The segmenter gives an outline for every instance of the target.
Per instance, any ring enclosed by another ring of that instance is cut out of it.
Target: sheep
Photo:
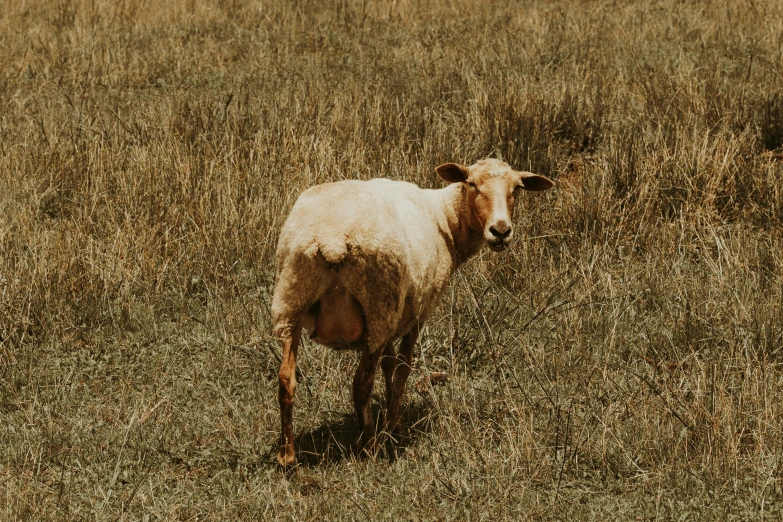
[[[544,191],[554,184],[544,176],[514,170],[506,163],[496,159],[485,159],[467,167],[450,162],[436,167],[436,173],[450,185],[440,189],[422,189],[412,183],[382,179],[341,181],[314,186],[300,194],[281,230],[277,252],[278,273],[271,307],[275,336],[281,341],[283,354],[279,377],[279,401],[282,426],[278,462],[283,468],[296,464],[292,422],[297,352],[303,328],[312,340],[330,348],[359,350],[362,355],[353,380],[353,400],[361,435],[362,448],[372,453],[377,445],[370,409],[370,401],[377,364],[381,365],[386,385],[385,426],[390,433],[396,431],[400,420],[402,395],[411,369],[413,351],[421,326],[433,310],[454,271],[486,245],[495,252],[506,250],[512,238],[512,216],[518,189]],[[394,346],[396,340],[401,339],[398,352]]]

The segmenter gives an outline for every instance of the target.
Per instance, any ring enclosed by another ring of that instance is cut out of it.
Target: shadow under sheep
[[[300,466],[307,467],[338,463],[348,460],[364,458],[365,454],[361,450],[359,445],[360,437],[359,427],[353,412],[346,412],[312,430],[300,433],[296,438],[297,456]],[[430,402],[425,399],[419,399],[409,403],[404,411],[400,424],[400,433],[392,440],[390,436],[383,437],[380,431],[383,421],[383,414],[379,404],[374,404],[372,409],[381,440],[378,457],[387,459],[392,462],[423,435],[431,431],[436,413]]]

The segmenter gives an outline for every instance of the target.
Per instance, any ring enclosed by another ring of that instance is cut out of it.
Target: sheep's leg
[[[386,421],[386,429],[391,432],[397,432],[399,423],[401,416],[401,405],[406,383],[412,368],[412,358],[413,352],[418,336],[418,328],[414,327],[409,333],[402,337],[399,352],[394,360],[393,377],[390,393],[387,379],[387,397],[388,403]]]
[[[372,350],[366,347],[358,366],[353,382],[353,397],[355,409],[359,426],[362,431],[362,446],[371,453],[375,451],[376,442],[375,437],[375,429],[371,413],[371,394],[373,386],[375,373],[380,356],[383,350],[378,349]]]
[[[397,362],[396,354],[393,341],[390,341],[386,346],[383,354],[381,358],[381,365],[384,375],[386,396],[385,413],[386,420],[388,418],[388,413],[392,402],[393,388],[393,377]]]
[[[284,467],[296,464],[296,460],[292,424],[294,394],[296,386],[296,357],[301,334],[301,327],[298,323],[291,333],[289,337],[283,339],[283,351],[282,362],[279,374],[279,400],[281,415],[281,423],[282,427],[280,448],[278,454],[278,463]]]

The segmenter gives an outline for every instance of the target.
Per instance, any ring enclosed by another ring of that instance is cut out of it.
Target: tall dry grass
[[[773,1],[544,2],[480,1],[183,2],[67,0],[8,3],[0,13],[0,427],[0,511],[3,519],[238,519],[279,518],[564,519],[779,518],[783,508],[780,483],[783,308],[781,149],[783,145],[783,8]],[[439,187],[432,168],[444,161],[472,162],[488,155],[557,180],[557,189],[518,204],[520,238],[506,255],[483,254],[461,270],[423,334],[407,401],[407,436],[392,455],[364,462],[357,456],[348,387],[356,358],[308,344],[303,349],[295,421],[304,467],[288,478],[273,467],[277,440],[276,373],[279,348],[271,337],[268,307],[278,229],[299,192],[312,184],[346,178],[391,177]],[[448,384],[430,389],[425,378],[432,370],[449,373]]]

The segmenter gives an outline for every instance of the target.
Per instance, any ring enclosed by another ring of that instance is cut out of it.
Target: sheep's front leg
[[[283,339],[283,351],[282,362],[279,374],[279,400],[281,415],[281,423],[282,427],[280,448],[278,454],[278,462],[282,467],[293,466],[296,462],[292,424],[293,407],[296,384],[296,357],[301,334],[301,328],[298,324],[289,337]]]
[[[401,406],[405,388],[412,366],[413,351],[418,337],[418,328],[414,327],[409,333],[402,337],[399,352],[394,360],[393,377],[391,380],[392,387],[387,389],[387,405],[386,428],[391,432],[397,432],[401,414]],[[389,379],[387,379],[387,388],[389,385]]]
[[[371,453],[375,451],[376,442],[375,437],[375,429],[371,413],[371,396],[377,364],[382,351],[378,349],[372,350],[365,348],[358,366],[353,382],[353,397],[355,409],[359,426],[362,431],[362,446]]]

